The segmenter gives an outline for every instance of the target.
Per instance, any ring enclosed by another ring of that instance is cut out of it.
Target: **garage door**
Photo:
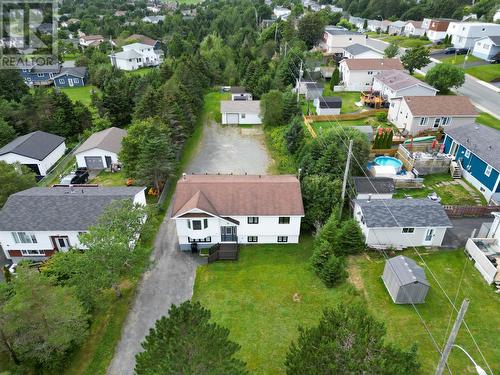
[[[104,169],[104,168],[101,156],[96,157],[92,156],[86,156],[85,159],[86,165],[88,169]]]
[[[239,124],[239,114],[235,113],[227,113],[226,118],[227,124]]]

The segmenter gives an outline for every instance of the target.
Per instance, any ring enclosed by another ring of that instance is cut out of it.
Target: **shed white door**
[[[426,232],[425,237],[423,243],[424,245],[428,245],[432,244],[433,239],[435,231],[434,228],[428,228]]]
[[[237,113],[227,113],[226,118],[227,124],[239,124],[239,114]]]
[[[100,156],[85,156],[85,162],[88,169],[96,170],[103,169],[104,169],[104,167],[102,159]]]

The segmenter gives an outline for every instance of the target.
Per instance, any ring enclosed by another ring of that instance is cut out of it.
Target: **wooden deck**
[[[208,264],[219,260],[238,260],[239,251],[239,247],[238,243],[222,243],[214,245],[209,251]]]

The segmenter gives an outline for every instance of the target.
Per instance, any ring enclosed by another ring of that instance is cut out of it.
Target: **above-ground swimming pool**
[[[377,165],[384,166],[390,166],[394,168],[395,168],[396,173],[399,173],[401,170],[403,165],[402,161],[398,159],[393,157],[384,156],[380,156],[376,158],[372,161]]]

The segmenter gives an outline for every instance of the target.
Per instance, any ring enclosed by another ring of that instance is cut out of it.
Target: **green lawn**
[[[440,59],[442,62],[456,65],[463,66],[465,57],[467,55],[451,55]],[[482,60],[472,55],[468,55],[467,59],[466,64],[473,62],[483,61]]]
[[[379,126],[384,128],[393,127],[390,123],[386,122],[379,121],[375,116],[369,117],[357,120],[347,120],[333,121],[313,122],[312,126],[316,133],[319,134],[326,131],[332,130],[333,127],[338,126],[362,126],[369,125],[375,128],[379,127]]]
[[[474,198],[463,186],[459,185],[436,186],[439,182],[453,181],[453,178],[448,174],[432,174],[424,177],[424,188],[420,189],[397,189],[397,190],[393,197],[396,198],[405,198],[405,195],[415,198],[424,198],[433,192],[436,192],[441,199],[441,204],[458,205],[475,205],[477,204]],[[486,201],[481,193],[475,190],[477,195],[481,200],[481,205],[486,205]]]
[[[356,107],[355,103],[360,101],[360,92],[351,92],[347,91],[343,92],[332,92],[329,85],[325,85],[323,93],[323,96],[327,97],[328,96],[336,96],[342,98],[342,104],[341,113],[348,113],[361,111],[362,107]]]
[[[467,68],[465,70],[466,73],[486,82],[490,82],[496,79],[500,78],[500,64],[487,64],[489,65],[484,65]]]
[[[500,130],[500,120],[493,116],[487,113],[483,112],[475,119],[477,123],[485,125],[495,129]]]
[[[213,320],[230,329],[230,338],[242,346],[238,356],[247,363],[248,370],[253,374],[284,374],[283,362],[291,341],[297,338],[297,328],[301,325],[310,326],[317,323],[324,308],[342,301],[347,303],[354,298],[353,288],[346,285],[336,289],[326,289],[309,267],[308,260],[311,254],[312,241],[310,237],[303,236],[300,244],[242,246],[239,260],[235,262],[218,262],[198,267],[193,299],[199,301],[211,310]],[[299,298],[294,301],[294,294]]]
[[[91,94],[92,90],[99,92],[99,90],[96,86],[88,85],[82,87],[60,88],[60,91],[66,93],[70,99],[74,102],[79,101],[88,106],[91,104]]]
[[[101,171],[93,180],[89,182],[93,184],[98,184],[104,186],[126,186],[126,177],[123,171],[111,173],[113,172]]]
[[[470,298],[470,304],[465,319],[494,373],[500,373],[500,347],[498,343],[498,328],[500,324],[500,295],[494,293],[493,288],[487,285],[482,277],[461,250],[421,252],[425,261],[451,299],[455,299],[464,266],[465,270],[457,300],[458,308],[463,298]],[[370,253],[369,256],[360,256],[351,259],[351,273],[356,275],[357,285],[364,293],[371,311],[376,317],[386,323],[389,338],[404,348],[418,343],[418,358],[422,365],[422,374],[433,374],[439,358],[430,338],[411,305],[397,305],[393,303],[385,288],[381,279],[385,262],[381,256]],[[427,278],[431,285],[425,303],[417,306],[418,310],[441,348],[447,335],[447,328],[452,307],[427,269]],[[460,350],[453,349],[449,358],[449,364],[454,374],[476,374],[470,362]],[[456,343],[463,346],[483,368],[487,369],[463,325],[457,337]],[[403,253],[421,263],[412,250]]]
[[[382,33],[380,37],[377,33],[368,33],[373,38],[378,39],[384,41],[388,43],[396,43],[399,47],[408,48],[414,48],[420,46],[424,46],[432,43],[428,40],[423,40],[416,38],[411,38],[399,35],[396,36],[392,35],[383,34]]]
[[[155,68],[145,67],[145,68],[141,68],[136,70],[130,71],[125,71],[125,74],[129,76],[143,76],[145,75],[153,69]]]

